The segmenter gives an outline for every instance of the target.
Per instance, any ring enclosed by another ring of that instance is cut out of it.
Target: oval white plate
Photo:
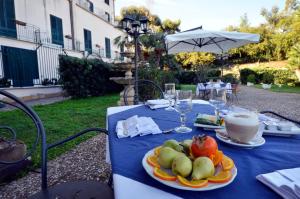
[[[194,188],[181,185],[178,181],[169,181],[163,180],[155,176],[154,176],[153,172],[154,168],[147,163],[147,157],[154,154],[154,148],[146,153],[142,161],[142,164],[147,173],[153,178],[161,183],[171,187],[183,190],[198,191],[205,191],[212,190],[227,186],[228,185],[234,180],[237,174],[237,168],[234,166],[231,171],[232,172],[232,176],[231,180],[225,183],[207,183],[209,184],[205,187],[199,188]],[[221,170],[221,166],[218,166],[217,170]]]
[[[248,143],[240,143],[230,139],[230,138],[225,137],[219,134],[218,131],[224,132],[224,130],[227,131],[224,129],[220,130],[216,130],[216,137],[221,141],[231,145],[247,148],[252,148],[262,146],[266,142],[264,138],[262,137],[261,137],[258,139],[252,140]]]

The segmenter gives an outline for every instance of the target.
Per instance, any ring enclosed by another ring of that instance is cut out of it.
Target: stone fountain
[[[134,87],[133,82],[134,84],[134,79],[132,76],[132,72],[131,70],[133,66],[132,58],[134,57],[134,53],[129,52],[125,52],[121,54],[128,59],[125,59],[129,61],[124,61],[120,62],[120,61],[114,63],[117,67],[117,69],[121,71],[125,71],[125,77],[112,77],[109,79],[115,82],[124,86],[124,90],[120,92],[120,100],[118,101],[118,105],[121,106],[125,105],[124,98],[124,93],[127,89],[128,90],[127,95],[127,100],[129,105],[134,104]]]

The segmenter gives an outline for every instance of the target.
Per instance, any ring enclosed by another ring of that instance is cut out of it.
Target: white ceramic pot
[[[296,69],[295,72],[298,79],[300,82],[300,69]]]
[[[272,85],[273,84],[262,84],[262,88],[265,89],[270,89]]]
[[[250,82],[247,82],[247,86],[253,86],[254,84]]]

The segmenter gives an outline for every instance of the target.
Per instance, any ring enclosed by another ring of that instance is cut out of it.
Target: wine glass
[[[172,107],[172,101],[175,97],[176,93],[175,87],[175,83],[168,83],[164,85],[166,86],[165,87],[164,98],[168,100],[169,100],[169,106],[164,110],[170,111],[175,110]]]
[[[214,106],[215,108],[215,113],[217,117],[219,117],[219,113],[222,108],[224,108],[227,102],[226,97],[226,89],[224,88],[218,87],[220,88],[215,87],[211,89],[210,94],[210,98],[209,100],[210,104]]]
[[[178,90],[176,91],[175,104],[175,110],[180,113],[181,126],[175,128],[175,131],[179,133],[187,133],[192,131],[193,130],[185,125],[186,119],[186,113],[190,112],[192,109],[192,91],[190,90]]]

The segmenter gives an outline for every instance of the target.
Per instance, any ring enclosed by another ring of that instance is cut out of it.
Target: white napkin
[[[146,104],[152,109],[154,109],[165,108],[169,106],[169,100],[161,99],[157,99],[155,100],[147,100]],[[172,104],[174,104],[174,100],[172,100]]]
[[[116,127],[116,131],[118,138],[131,137],[133,137],[139,135],[141,136],[151,134],[157,134],[162,133],[158,126],[153,120],[152,118],[148,117],[139,117],[136,115],[124,120],[118,121]]]
[[[292,169],[278,170],[274,172],[265,174],[261,174],[255,177],[260,181],[272,189],[284,198],[295,199],[300,199],[300,168],[294,168]]]

